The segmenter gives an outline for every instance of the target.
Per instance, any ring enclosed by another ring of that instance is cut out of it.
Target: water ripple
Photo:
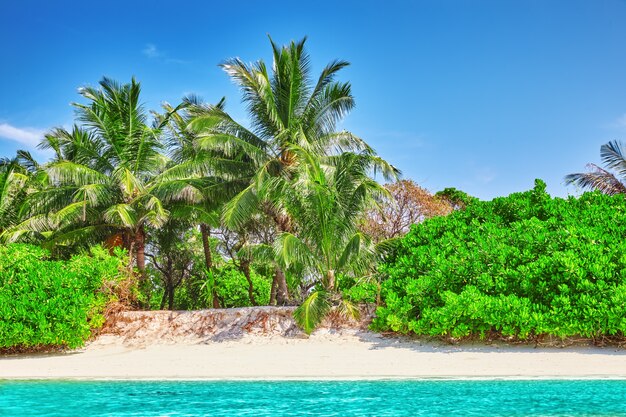
[[[430,381],[269,381],[241,382],[159,381],[8,381],[0,382],[0,416],[232,416],[274,417],[281,416],[373,416],[377,417],[400,416],[626,416],[626,381],[596,380],[571,381]]]

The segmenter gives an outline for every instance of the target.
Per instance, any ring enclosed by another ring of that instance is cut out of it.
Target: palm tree
[[[275,255],[286,269],[296,264],[315,289],[296,311],[296,319],[309,334],[335,303],[345,313],[355,316],[358,310],[347,301],[342,299],[338,289],[338,280],[340,276],[362,277],[371,273],[380,252],[370,237],[359,231],[358,226],[361,217],[367,209],[373,208],[390,196],[387,190],[368,175],[372,162],[367,154],[346,152],[333,157],[316,158],[306,150],[291,148],[304,161],[300,165],[297,179],[285,192],[286,210],[298,225],[295,233],[283,232],[274,243]]]
[[[574,184],[584,189],[598,190],[608,195],[621,194],[626,193],[626,185],[623,181],[626,176],[626,160],[621,142],[615,141],[611,141],[601,146],[600,155],[606,170],[594,164],[588,165],[592,172],[570,174],[565,177],[566,184]],[[617,179],[619,178],[608,170],[615,170],[616,174],[620,176],[623,180]]]
[[[16,224],[19,219],[19,209],[26,196],[25,187],[30,177],[30,173],[20,162],[19,157],[12,159],[0,159],[0,235],[6,229]]]
[[[161,153],[162,147],[159,137],[164,121],[152,126],[148,126],[147,115],[139,101],[140,85],[133,77],[130,84],[122,85],[108,78],[103,78],[99,88],[85,87],[78,90],[88,104],[74,104],[80,126],[76,125],[71,131],[59,128],[50,132],[40,144],[40,148],[53,150],[55,155],[51,162],[42,167],[45,177],[46,187],[28,197],[26,219],[11,230],[9,240],[15,240],[25,233],[35,234],[49,243],[59,245],[86,244],[101,241],[117,233],[121,236],[142,275],[145,270],[145,227],[160,227],[168,219],[169,213],[153,192],[160,175],[166,175],[167,158]]]
[[[218,150],[201,150],[196,145],[197,135],[187,127],[192,118],[202,115],[212,108],[223,108],[223,100],[213,107],[202,103],[197,97],[191,96],[183,99],[182,103],[175,108],[166,103],[162,106],[165,113],[155,115],[157,119],[165,122],[164,136],[170,159],[168,165],[171,169],[161,176],[153,192],[169,205],[172,217],[197,224],[200,230],[206,270],[210,272],[213,266],[210,244],[211,228],[220,226],[219,211],[223,204],[246,187],[253,173],[248,162],[228,157]],[[213,307],[219,308],[219,300],[213,288]]]
[[[248,186],[234,197],[224,208],[222,218],[227,227],[236,228],[244,224],[257,212],[261,211],[273,219],[280,232],[292,232],[294,225],[282,206],[283,192],[293,180],[299,160],[299,153],[293,151],[294,145],[314,155],[326,156],[346,151],[366,152],[372,163],[372,168],[381,170],[387,177],[395,177],[398,171],[377,156],[365,142],[349,132],[336,130],[336,124],[355,106],[350,84],[334,81],[338,72],[350,64],[345,61],[335,60],[327,65],[314,83],[310,74],[310,59],[304,48],[306,38],[279,48],[270,38],[273,54],[272,74],[262,60],[248,65],[238,58],[229,59],[221,66],[234,82],[239,86],[248,109],[251,125],[250,130],[232,119],[223,109],[216,106],[192,120],[191,127],[198,135],[197,144],[203,150],[218,150],[229,156],[245,155],[252,165],[255,173]],[[278,304],[286,304],[289,298],[284,272],[277,267],[274,282]]]

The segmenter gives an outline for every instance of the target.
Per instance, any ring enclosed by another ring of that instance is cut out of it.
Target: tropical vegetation
[[[91,334],[92,330],[100,328],[104,322],[104,309],[114,301],[120,301],[120,296],[124,294],[114,290],[127,276],[123,257],[113,256],[100,247],[93,247],[89,254],[77,254],[66,260],[51,260],[48,252],[36,246],[24,244],[11,244],[6,246],[0,246],[0,328],[0,350],[10,348],[34,348],[51,345],[55,346],[76,347],[82,345]]]
[[[416,226],[402,239],[397,251],[380,269],[388,276],[381,287],[385,305],[378,308],[374,327],[379,330],[458,338],[470,336],[488,337],[495,335],[522,339],[537,338],[548,335],[561,337],[580,336],[599,339],[612,336],[623,337],[626,331],[626,286],[625,225],[617,220],[626,214],[626,201],[623,195],[610,196],[599,193],[587,193],[578,198],[551,198],[545,191],[545,184],[538,180],[533,190],[487,201],[474,201],[464,210],[457,211],[448,216],[435,218]]]
[[[23,242],[42,247],[61,262],[100,244],[109,250],[124,250],[128,270],[136,270],[139,292],[133,306],[145,308],[186,308],[229,307],[264,304],[304,306],[297,317],[309,332],[333,305],[356,316],[357,308],[341,296],[341,280],[355,282],[374,273],[382,248],[358,227],[367,210],[374,210],[388,192],[372,178],[380,172],[386,179],[396,179],[400,172],[377,155],[367,143],[350,132],[337,130],[337,123],[355,106],[350,84],[335,79],[348,62],[337,60],[328,64],[316,78],[312,76],[304,39],[281,48],[270,39],[273,57],[271,71],[262,60],[249,65],[238,59],[227,60],[221,67],[240,88],[249,112],[249,127],[237,122],[227,112],[224,100],[212,105],[190,95],[175,106],[165,103],[160,112],[148,112],[141,103],[141,86],[134,78],[126,85],[105,77],[97,87],[80,88],[81,102],[73,103],[77,120],[70,129],[56,128],[45,135],[39,147],[53,154],[51,161],[39,164],[25,152],[0,164],[0,239],[7,245]]]
[[[600,154],[603,163],[606,169],[600,167],[594,164],[587,164],[591,171],[584,173],[578,173],[570,174],[565,177],[566,184],[573,184],[583,189],[592,190],[597,190],[610,195],[626,193],[626,184],[623,182],[626,177],[626,157],[624,156],[623,145],[620,141],[611,141],[601,146]],[[613,170],[617,173],[615,174],[609,170]]]
[[[41,164],[24,150],[0,162],[0,347],[53,345],[76,346],[103,323],[103,313],[115,303],[125,302],[127,308],[162,309],[226,308],[265,305],[290,305],[301,328],[309,334],[331,312],[357,319],[363,302],[379,306],[373,325],[377,330],[458,337],[495,334],[514,337],[624,335],[623,229],[616,220],[624,212],[624,185],[609,169],[623,177],[626,165],[619,142],[603,145],[601,154],[607,170],[594,166],[592,173],[568,175],[565,181],[612,195],[593,193],[565,200],[551,198],[540,181],[532,191],[484,202],[452,187],[433,194],[409,180],[399,180],[400,172],[356,134],[338,128],[355,104],[350,83],[337,80],[347,61],[333,60],[314,77],[304,39],[281,47],[270,40],[272,62],[246,63],[235,57],[220,65],[240,91],[249,122],[236,121],[229,113],[224,99],[212,104],[190,95],[174,106],[165,102],[158,111],[148,111],[142,103],[140,83],[133,78],[126,84],[104,77],[96,87],[81,87],[74,125],[70,129],[56,128],[47,133],[38,146],[53,156]]]

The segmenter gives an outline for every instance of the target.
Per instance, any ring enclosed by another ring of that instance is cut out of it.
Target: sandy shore
[[[195,342],[176,341],[170,340],[166,343],[130,344],[119,336],[104,335],[81,350],[65,354],[0,357],[0,379],[36,379],[59,378],[94,379],[361,379],[416,378],[612,378],[626,379],[626,351],[622,349],[581,347],[560,348],[535,348],[531,346],[497,346],[475,345],[453,346],[382,337],[374,333],[352,330],[336,331],[320,330],[309,338],[245,335],[235,340]]]

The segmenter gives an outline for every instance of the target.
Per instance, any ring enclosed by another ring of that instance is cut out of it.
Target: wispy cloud
[[[45,132],[44,130],[32,128],[19,128],[6,123],[0,123],[0,138],[6,139],[20,143],[34,149],[42,138]]]
[[[142,54],[149,58],[158,58],[163,56],[163,52],[160,51],[156,46],[156,45],[150,43],[146,45],[146,47],[142,50]]]
[[[169,56],[167,52],[160,49],[154,44],[148,43],[142,51],[143,55],[150,59],[157,60],[168,63],[181,64],[187,64],[190,62],[188,61],[172,57]]]

